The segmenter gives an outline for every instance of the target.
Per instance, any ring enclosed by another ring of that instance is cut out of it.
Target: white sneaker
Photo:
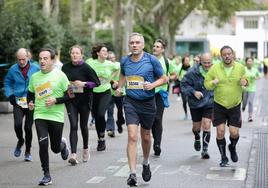
[[[76,153],[72,153],[70,156],[69,160],[68,161],[71,165],[75,165],[78,164],[77,155]]]
[[[83,153],[82,158],[83,158],[83,162],[87,162],[90,158],[90,156],[89,149],[83,149]]]

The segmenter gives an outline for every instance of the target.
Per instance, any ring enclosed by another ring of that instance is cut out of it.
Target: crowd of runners
[[[10,68],[4,80],[4,92],[13,106],[14,128],[18,140],[14,152],[14,156],[19,158],[22,154],[22,148],[25,142],[24,160],[28,162],[32,161],[31,149],[32,141],[32,127],[35,123],[39,147],[39,155],[44,176],[39,182],[39,185],[50,185],[52,181],[49,165],[49,146],[54,153],[61,153],[62,160],[67,160],[72,165],[76,165],[81,161],[86,162],[90,159],[88,125],[90,114],[95,126],[98,140],[96,150],[100,152],[106,150],[106,135],[113,137],[124,132],[123,125],[126,124],[128,137],[126,141],[129,170],[127,185],[132,187],[137,185],[137,177],[136,173],[138,136],[140,136],[143,155],[142,170],[142,177],[145,182],[150,181],[152,174],[150,168],[149,154],[152,146],[155,156],[159,157],[161,153],[162,132],[165,127],[162,122],[165,108],[169,107],[168,95],[175,94],[182,102],[185,120],[192,118],[193,147],[197,151],[201,151],[201,159],[210,159],[209,146],[211,134],[211,126],[216,127],[216,143],[219,149],[221,167],[227,166],[229,162],[226,150],[227,142],[225,136],[226,129],[230,133],[228,148],[232,162],[238,162],[236,147],[239,137],[239,130],[242,125],[241,111],[248,110],[248,121],[253,122],[253,106],[256,87],[256,80],[262,76],[260,65],[253,57],[246,57],[245,61],[235,59],[235,51],[229,46],[223,46],[220,51],[220,58],[216,59],[208,53],[201,54],[194,57],[187,55],[179,57],[168,58],[165,54],[166,43],[160,39],[156,39],[153,45],[152,54],[144,51],[145,44],[143,35],[139,33],[132,33],[129,38],[129,55],[122,57],[119,63],[116,59],[116,55],[103,44],[93,45],[91,52],[91,58],[85,60],[83,48],[77,44],[70,48],[70,63],[59,63],[56,52],[49,48],[42,48],[39,53],[39,64],[34,63],[30,58],[30,52],[24,48],[18,49],[16,53],[17,63]],[[70,129],[69,136],[69,141],[62,137],[64,123],[64,111],[65,107],[69,120]],[[83,144],[82,156],[77,156],[78,126],[80,126]],[[117,114],[113,115],[115,105]]]

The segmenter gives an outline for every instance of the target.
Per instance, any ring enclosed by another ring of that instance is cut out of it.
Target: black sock
[[[208,145],[210,141],[210,134],[211,136],[210,131],[203,131],[203,150],[207,150],[208,149]]]
[[[200,140],[200,130],[196,131],[192,130],[193,133],[195,137],[195,140]]]
[[[226,154],[226,142],[225,138],[221,139],[216,139],[219,150],[222,157],[227,157]]]
[[[231,136],[229,137],[231,144],[231,145],[234,149],[235,148],[237,143],[238,143],[239,137],[239,136],[236,138],[232,138]]]

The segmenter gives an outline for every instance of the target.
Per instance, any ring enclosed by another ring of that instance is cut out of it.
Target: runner
[[[168,84],[165,84],[161,86],[156,88],[155,89],[155,97],[157,110],[154,122],[152,128],[152,132],[154,140],[153,144],[154,154],[156,156],[160,156],[161,150],[161,144],[163,128],[162,121],[164,110],[164,102],[162,98],[160,93],[164,93],[168,94]],[[164,41],[160,39],[158,39],[154,42],[153,51],[153,55],[155,55],[159,61],[163,69],[164,73],[168,78],[169,76],[171,80],[175,80],[177,78],[176,75],[174,66],[171,65],[173,64],[170,64],[168,59],[164,56],[165,50],[166,45]]]
[[[108,55],[108,51],[107,47],[103,44],[101,44],[93,46],[92,51],[92,57],[93,59],[86,62],[95,70],[95,71],[101,83],[101,85],[93,89],[93,101],[92,110],[94,115],[95,121],[95,125],[97,133],[98,139],[97,151],[104,151],[106,148],[105,138],[106,122],[105,117],[105,113],[108,108],[111,98],[111,85],[110,83],[114,77],[117,73],[119,69],[115,64],[107,60],[106,60]]]
[[[118,86],[119,76],[120,72],[118,70],[118,73],[114,78],[111,83],[112,88],[111,90],[112,98],[109,105],[107,112],[107,117],[106,128],[108,136],[113,137],[115,136],[115,129],[114,110],[114,105],[116,105],[117,109],[117,119],[116,121],[118,133],[120,133],[120,135],[123,131],[122,125],[126,122],[125,121],[123,114],[123,100],[125,93],[125,91],[123,91],[123,95],[121,96],[116,96],[115,94],[115,90]],[[114,52],[110,51],[108,53],[108,60],[116,64],[116,65],[120,70],[120,63],[116,61],[116,58]]]
[[[256,80],[260,78],[261,76],[260,71],[259,73],[258,69],[253,66],[253,60],[251,57],[247,57],[245,60],[246,70],[246,75],[249,81],[249,86],[245,88],[244,89],[243,94],[242,111],[246,111],[245,110],[248,103],[248,121],[251,122],[253,121],[253,105],[255,96],[256,88]]]
[[[230,143],[228,146],[231,156],[233,162],[238,162],[238,156],[236,150],[236,146],[238,142],[239,138],[239,127],[240,129],[242,124],[241,117],[241,104],[243,88],[248,84],[248,82],[245,76],[245,67],[239,63],[234,61],[234,53],[233,49],[229,46],[223,46],[220,51],[221,56],[223,61],[212,66],[206,75],[205,80],[205,87],[209,90],[214,90],[213,122],[213,124],[217,129],[217,135],[216,139],[219,150],[221,155],[221,159],[220,166],[224,167],[224,166],[228,165],[229,160],[226,154],[225,125],[229,126],[230,138]]]
[[[21,155],[22,149],[21,149],[25,141],[26,148],[24,158],[25,161],[32,161],[31,149],[32,137],[33,113],[32,111],[29,111],[26,100],[28,89],[29,80],[32,75],[39,70],[39,66],[35,64],[30,62],[28,55],[29,51],[24,48],[20,48],[16,53],[17,63],[12,66],[9,70],[4,80],[4,92],[6,97],[8,97],[10,102],[13,106],[14,129],[18,140],[15,148],[14,155],[15,157],[19,157]],[[25,117],[24,127],[25,135],[25,140],[23,137],[23,118]]]
[[[66,139],[62,137],[63,128],[64,124],[64,103],[72,97],[73,97],[69,91],[68,93],[68,86],[69,82],[66,76],[62,71],[53,68],[55,57],[55,53],[53,49],[45,48],[40,50],[39,57],[39,62],[41,71],[34,74],[30,79],[29,86],[29,90],[27,98],[29,109],[32,110],[34,109],[34,117],[36,128],[39,146],[39,154],[41,162],[41,166],[44,173],[44,177],[42,179],[39,183],[39,185],[48,185],[52,183],[49,166],[49,160],[48,145],[49,143],[48,138],[50,138],[50,144],[51,150],[55,153],[61,152],[61,156],[64,161],[68,158],[69,152]]]
[[[144,37],[138,33],[132,33],[129,38],[129,48],[132,54],[121,59],[121,71],[118,90],[117,88],[116,93],[117,95],[121,95],[122,87],[126,84],[126,96],[124,102],[124,109],[128,133],[128,139],[127,150],[128,162],[130,170],[130,174],[127,183],[130,186],[137,186],[136,168],[137,158],[138,125],[141,124],[140,130],[143,155],[143,167],[142,176],[144,181],[148,182],[151,178],[151,174],[149,162],[149,156],[151,144],[151,130],[156,111],[156,105],[154,96],[155,92],[153,89],[167,82],[167,79],[163,72],[160,62],[153,56],[143,51],[144,47]]]
[[[196,151],[201,151],[201,145],[200,132],[202,128],[203,132],[202,137],[202,149],[201,156],[204,160],[210,158],[208,151],[208,146],[210,139],[210,135],[211,135],[210,131],[212,114],[213,98],[213,92],[205,89],[204,84],[204,78],[212,64],[211,56],[207,52],[201,56],[201,62],[188,71],[181,82],[181,88],[183,93],[188,96],[189,101],[189,105],[193,124],[192,129],[195,139],[194,143],[194,147]]]
[[[70,48],[71,63],[64,64],[62,70],[68,78],[70,82],[71,87],[75,96],[73,99],[65,103],[67,110],[70,123],[70,138],[71,154],[68,162],[74,165],[78,164],[77,150],[78,134],[77,136],[78,124],[78,119],[80,122],[80,127],[83,140],[83,153],[82,158],[83,162],[87,162],[90,156],[89,152],[88,143],[88,125],[87,127],[89,117],[91,102],[92,104],[92,88],[100,85],[99,80],[95,72],[89,65],[84,62],[83,57],[83,50],[81,46],[75,45]]]

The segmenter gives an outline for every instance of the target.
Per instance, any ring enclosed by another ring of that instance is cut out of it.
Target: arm
[[[165,75],[162,75],[161,77],[152,83],[148,82],[145,82],[144,85],[144,89],[147,90],[151,90],[166,83],[167,83],[168,79],[169,78]]]
[[[120,74],[118,84],[118,86],[116,90],[115,89],[116,96],[121,96],[122,94],[122,88],[125,84],[126,80],[125,76],[121,73]]]
[[[34,108],[35,94],[32,92],[28,91],[27,96],[27,101],[29,110],[33,110]]]

